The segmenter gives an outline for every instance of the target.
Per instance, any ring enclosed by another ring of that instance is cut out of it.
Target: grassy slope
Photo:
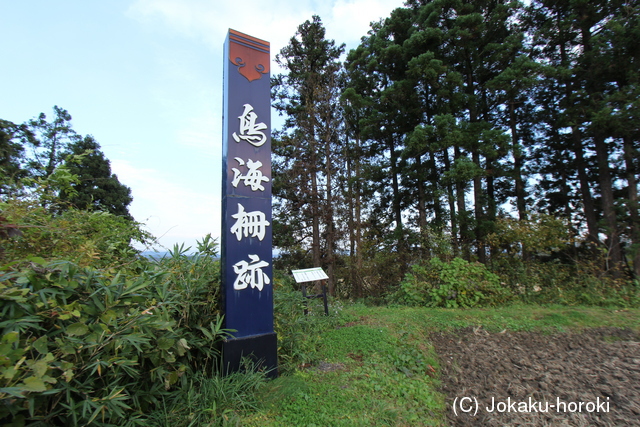
[[[324,332],[318,350],[319,365],[298,370],[295,374],[282,377],[269,383],[263,391],[261,409],[244,417],[243,425],[254,426],[408,426],[444,425],[444,399],[437,391],[438,360],[427,338],[430,331],[472,326],[494,331],[509,330],[533,330],[548,333],[601,326],[624,327],[640,330],[640,309],[619,310],[588,307],[547,307],[519,305],[492,309],[453,310],[398,307],[394,308],[354,305],[345,308],[343,326]]]

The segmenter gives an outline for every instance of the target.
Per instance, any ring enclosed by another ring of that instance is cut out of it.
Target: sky
[[[131,187],[133,198],[129,213],[160,241],[155,250],[162,251],[180,243],[195,249],[197,241],[210,232],[215,238],[220,236],[221,206],[222,96],[223,45],[229,28],[271,42],[271,75],[283,72],[273,60],[303,22],[319,14],[326,29],[326,37],[346,46],[346,50],[355,48],[370,29],[370,22],[388,17],[393,9],[403,6],[403,0],[118,0],[98,1],[76,0],[0,0],[0,49],[3,63],[0,69],[0,118],[20,124],[43,113],[52,119],[54,104],[71,113],[73,129],[80,134],[94,136],[122,184]],[[278,126],[277,114],[272,111],[272,126]]]

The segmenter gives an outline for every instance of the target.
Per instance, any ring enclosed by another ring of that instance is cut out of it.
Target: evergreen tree
[[[110,163],[92,136],[83,137],[74,131],[71,124],[72,117],[66,110],[54,105],[54,118],[50,122],[43,113],[19,126],[5,120],[0,120],[0,194],[18,196],[27,194],[39,186],[54,185],[55,189],[45,197],[53,197],[58,201],[64,201],[79,209],[88,210],[98,209],[133,220],[128,211],[128,207],[132,200],[130,189],[119,181],[116,175],[111,172]],[[65,207],[57,202],[50,206],[57,211]],[[43,206],[48,205],[48,201],[40,200]]]
[[[329,291],[334,293],[334,260],[336,245],[336,229],[334,216],[337,156],[340,150],[336,148],[339,143],[338,133],[341,127],[338,97],[340,64],[338,60],[345,46],[336,46],[334,41],[325,39],[325,30],[319,17],[314,15],[311,21],[307,21],[299,26],[295,35],[276,57],[276,62],[288,72],[275,76],[272,83],[275,108],[287,117],[285,127],[273,140],[274,152],[277,156],[274,160],[274,192],[277,198],[274,215],[274,228],[286,226],[290,231],[289,236],[298,236],[298,241],[310,240],[313,266],[321,266],[325,257],[329,278]],[[275,246],[294,243],[280,241],[276,236]]]
[[[27,153],[28,163],[28,168],[33,176],[38,177],[47,177],[51,175],[56,167],[64,162],[64,154],[70,144],[80,141],[83,138],[73,130],[71,123],[72,118],[68,111],[57,106],[53,106],[54,116],[53,121],[48,121],[45,113],[41,113],[38,117],[28,121],[26,125],[28,132],[23,133],[23,145],[30,149],[30,153]]]
[[[17,125],[9,121],[0,119],[0,196],[5,196],[13,194],[19,191],[19,184],[22,179],[28,176],[28,172],[24,167],[24,149],[22,145],[19,141],[20,136],[25,132],[24,126]]]
[[[71,185],[75,194],[61,194],[61,199],[70,203],[78,209],[89,210],[98,209],[133,220],[127,208],[132,201],[131,189],[118,181],[117,176],[111,172],[110,163],[101,151],[100,146],[91,135],[84,138],[71,144],[65,153],[67,159],[65,164],[69,171],[78,177],[79,183]]]
[[[621,207],[616,195],[617,189],[616,178],[623,175],[617,159],[634,154],[633,142],[625,148],[625,137],[628,143],[633,140],[628,131],[634,126],[625,112],[635,101],[626,95],[637,91],[637,65],[625,66],[629,61],[633,62],[635,47],[628,43],[625,34],[634,34],[633,21],[637,22],[638,8],[619,1],[569,2],[536,1],[532,3],[528,16],[534,23],[533,39],[541,50],[545,64],[547,105],[553,105],[556,111],[551,110],[542,121],[555,139],[550,154],[541,158],[549,164],[549,159],[567,159],[557,161],[550,179],[558,181],[559,176],[567,176],[567,164],[572,167],[570,174],[577,177],[580,198],[589,240],[605,249],[608,255],[607,266],[617,275],[624,263],[624,257],[621,238],[623,231],[618,213]],[[636,171],[632,161],[626,165],[626,176],[630,207],[634,198]],[[601,231],[607,235],[606,242],[600,239]],[[616,57],[620,60],[617,67],[611,66]],[[630,215],[637,214],[637,209],[631,206]],[[618,55],[625,51],[625,61]]]

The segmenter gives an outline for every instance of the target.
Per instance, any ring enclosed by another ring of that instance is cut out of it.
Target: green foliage
[[[617,279],[602,273],[597,262],[578,262],[571,264],[565,264],[557,262],[539,263],[530,262],[524,264],[518,274],[511,268],[502,267],[504,271],[508,271],[510,275],[506,276],[509,280],[520,279],[514,286],[514,292],[519,293],[522,300],[526,302],[544,304],[583,305],[622,307],[636,307],[640,305],[640,288],[637,281],[630,281],[625,278]],[[603,264],[606,255],[602,255],[600,260]]]
[[[561,218],[557,218],[550,215],[537,214],[526,220],[518,220],[511,218],[500,218],[495,225],[495,232],[487,236],[487,242],[492,246],[499,249],[495,252],[494,258],[508,258],[511,262],[516,259],[522,259],[525,252],[529,256],[546,256],[565,248],[576,240],[567,221]]]
[[[412,305],[425,305],[430,307],[465,308],[501,304],[507,302],[510,298],[510,291],[502,286],[499,276],[489,271],[482,263],[470,263],[460,258],[456,258],[446,263],[437,258],[433,258],[426,266],[416,264],[411,267],[411,271],[406,275],[397,292],[390,297],[390,301]]]
[[[11,199],[4,203],[0,203],[0,210],[9,223],[14,224],[22,232],[21,236],[1,243],[5,250],[5,262],[18,261],[34,255],[48,260],[59,259],[71,260],[82,266],[92,265],[98,267],[115,266],[130,262],[136,258],[138,251],[133,248],[134,243],[148,244],[152,242],[152,236],[143,230],[140,224],[106,212],[69,209],[55,215],[34,200],[24,199]]]
[[[274,295],[274,328],[278,338],[278,356],[280,373],[293,372],[296,368],[318,361],[318,348],[322,333],[340,321],[340,313],[342,305],[339,301],[333,300],[329,303],[330,315],[325,317],[321,299],[311,299],[307,301],[308,316],[304,314],[305,302],[301,292],[295,285],[291,276],[275,276]]]
[[[437,360],[432,347],[427,345],[425,316],[409,317],[396,308],[393,312],[398,314],[398,320],[387,322],[387,315],[392,311],[381,307],[369,309],[367,317],[354,315],[354,306],[346,306],[341,315],[342,322],[322,333],[317,349],[319,359],[316,366],[306,367],[289,376],[283,376],[265,385],[261,393],[263,401],[257,411],[243,416],[243,425],[252,426],[326,426],[424,426],[443,425],[444,400],[437,390]]]
[[[149,421],[152,426],[164,427],[185,426],[216,426],[239,425],[240,414],[257,409],[259,405],[258,399],[259,391],[265,383],[265,374],[249,365],[242,370],[224,377],[220,376],[210,376],[197,373],[186,383],[169,396],[163,398],[161,409],[151,414]]]
[[[112,174],[109,161],[100,150],[100,146],[91,135],[83,137],[74,131],[71,124],[71,115],[64,109],[54,105],[54,117],[50,121],[43,112],[37,117],[21,125],[16,125],[0,118],[0,196],[18,196],[38,200],[39,204],[46,207],[54,213],[73,207],[81,209],[106,211],[132,220],[127,208],[132,200],[130,188],[120,183],[116,175]]]
[[[61,192],[60,196],[72,206],[79,209],[94,210],[94,209],[106,211],[116,215],[132,219],[128,211],[128,206],[132,201],[130,188],[120,183],[116,175],[111,172],[110,162],[101,150],[99,145],[92,136],[87,136],[83,139],[72,143],[68,148],[65,166],[69,172],[77,177],[71,188]]]
[[[176,386],[186,387],[193,374],[212,375],[219,355],[217,342],[225,336],[217,302],[219,265],[210,254],[215,254],[215,242],[208,237],[198,244],[203,251],[190,258],[181,253],[156,262],[138,262],[134,271],[125,269],[81,267],[69,261],[48,261],[32,257],[23,262],[3,267],[0,273],[0,305],[2,336],[0,344],[0,420],[34,421],[57,425],[139,425],[144,423],[145,415],[157,408]]]
[[[210,348],[211,343],[217,339],[222,322],[222,315],[219,298],[220,282],[220,262],[214,258],[217,254],[217,242],[208,235],[197,243],[198,251],[191,255],[186,255],[191,248],[176,245],[169,255],[154,263],[156,271],[163,273],[170,292],[176,297],[179,302],[174,308],[173,317],[181,329],[182,337],[188,340],[193,349],[185,355],[190,366],[197,371],[210,374],[214,372],[217,359],[217,352]]]
[[[549,304],[619,306],[628,307],[640,304],[640,290],[636,284],[624,277],[619,278],[603,272],[608,254],[603,250],[596,250],[594,245],[579,239],[572,233],[566,221],[546,215],[536,215],[527,220],[501,219],[497,224],[496,232],[488,236],[489,243],[496,249],[491,262],[491,269],[502,278],[510,289],[525,302]]]

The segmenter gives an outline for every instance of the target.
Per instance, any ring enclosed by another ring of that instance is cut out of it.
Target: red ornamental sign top
[[[246,35],[230,29],[229,32],[229,39],[233,42],[229,46],[229,59],[234,65],[238,66],[238,70],[249,82],[260,79],[263,74],[269,74],[270,70],[270,46],[268,42]]]

